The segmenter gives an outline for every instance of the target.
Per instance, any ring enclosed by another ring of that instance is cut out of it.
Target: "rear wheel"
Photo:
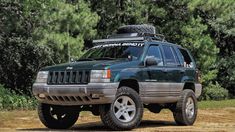
[[[70,109],[65,107],[52,105],[40,103],[38,107],[38,112],[39,118],[44,125],[49,128],[54,129],[65,129],[69,128],[74,125],[75,121],[76,122],[79,115],[78,113],[74,112]]]
[[[102,121],[104,124],[112,129],[117,130],[127,130],[132,129],[136,127],[140,124],[143,114],[143,105],[141,100],[137,92],[132,89],[128,87],[122,87],[120,88],[119,88],[117,93],[116,98],[112,104],[110,105],[102,105],[100,108],[100,112]]]
[[[193,91],[189,89],[185,89],[182,93],[180,99],[176,104],[176,106],[174,110],[173,111],[174,118],[177,124],[182,125],[193,125],[194,121],[195,122],[197,115],[197,100]]]

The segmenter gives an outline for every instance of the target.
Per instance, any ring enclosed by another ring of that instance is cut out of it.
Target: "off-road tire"
[[[154,26],[150,25],[142,24],[144,25],[129,25],[121,26],[119,29],[118,27],[117,34],[130,33],[143,33],[154,34],[156,33],[155,28]]]
[[[138,126],[140,123],[142,119],[143,113],[143,104],[137,92],[129,87],[123,86],[118,89],[116,96],[116,98],[112,104],[101,105],[100,108],[101,119],[104,125],[114,130],[129,130],[134,128]],[[114,102],[120,97],[126,97],[126,96],[132,99],[135,104],[136,112],[131,121],[125,123],[117,119],[114,113],[113,109]]]
[[[38,106],[38,112],[39,118],[44,125],[48,128],[55,129],[67,129],[74,125],[74,124],[77,120],[79,115],[77,112],[76,114],[72,112],[71,111],[66,109],[66,108],[61,106],[57,106],[46,104],[40,103]],[[53,108],[58,109],[62,109],[62,111],[66,113],[65,117],[64,118],[60,120],[56,120],[52,115],[50,110],[52,106]]]
[[[193,91],[189,89],[186,89],[182,91],[180,98],[176,104],[174,111],[173,109],[173,114],[175,121],[178,125],[183,125],[187,126],[189,125],[193,125],[194,121],[195,122],[197,115],[197,100],[195,95]],[[192,117],[190,118],[187,116],[186,111],[186,104],[189,98],[191,98],[193,100],[194,104],[194,113]]]

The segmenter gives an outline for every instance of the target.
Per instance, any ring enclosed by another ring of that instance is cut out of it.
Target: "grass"
[[[198,103],[199,110],[200,109],[215,108],[220,108],[231,107],[235,107],[235,99],[231,99],[229,100],[214,101],[202,101]]]
[[[35,109],[37,105],[37,100],[35,98],[27,96],[22,94],[23,95],[16,94],[15,92],[3,87],[4,86],[0,85],[0,110],[28,110]]]

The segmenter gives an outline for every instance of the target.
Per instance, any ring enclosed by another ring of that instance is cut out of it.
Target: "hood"
[[[82,61],[70,63],[66,63],[52,66],[50,66],[40,69],[43,71],[57,71],[72,70],[87,69],[85,70],[98,69],[104,69],[109,66],[122,63],[127,62],[129,61],[125,59],[121,59],[119,60],[105,60],[89,61]]]

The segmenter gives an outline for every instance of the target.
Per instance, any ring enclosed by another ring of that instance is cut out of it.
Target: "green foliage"
[[[81,55],[83,47],[84,39],[91,39],[96,33],[95,27],[99,18],[97,14],[90,11],[87,3],[83,1],[70,2],[63,0],[60,1],[55,0],[48,1],[44,8],[47,9],[42,12],[42,16],[40,18],[40,23],[39,27],[35,29],[35,33],[36,39],[38,44],[48,46],[55,55],[52,59],[57,63],[65,62],[69,60],[70,56],[74,57],[78,57]]]
[[[35,77],[34,77],[37,72],[40,68],[48,63],[46,59],[48,54],[45,48],[36,46],[29,40],[26,41],[19,37],[10,37],[2,39],[5,42],[0,45],[0,61],[1,59],[0,68],[0,77],[1,83],[7,84],[5,86],[9,87],[13,90],[21,90],[28,94],[30,92],[28,88],[30,88]]]
[[[235,44],[234,46],[235,40],[235,4],[234,0],[228,0],[224,1],[218,0],[209,0],[205,1],[197,0],[192,0],[194,1],[190,1],[189,7],[191,11],[197,12],[198,15],[203,19],[203,23],[209,27],[208,31],[210,34],[211,38],[213,38],[218,48],[220,49],[217,60],[218,64],[217,66],[218,72],[217,78],[215,78],[222,86],[229,90],[230,93],[234,96],[235,96],[234,84],[234,65],[235,65],[233,57],[234,59]]]
[[[43,66],[51,64],[49,57],[48,49],[44,47],[35,45],[32,39],[31,35],[32,31],[30,21],[28,17],[24,16],[23,9],[23,5],[18,2],[0,2],[0,19],[0,35],[0,61],[1,59],[0,68],[0,83],[4,84],[6,87],[10,88],[15,91],[19,90],[29,95],[31,86],[37,72]]]
[[[91,5],[91,9],[96,12],[100,17],[97,27],[98,34],[97,35],[98,38],[104,38],[112,33],[119,27],[123,25],[132,24],[138,24],[147,23],[148,13],[147,15],[148,6],[150,5],[145,4],[145,0],[137,0],[133,1],[127,0],[129,1],[121,0],[116,0],[112,1],[108,0],[87,0]]]
[[[228,89],[230,94],[232,95],[230,96],[235,96],[235,87],[234,89],[235,83],[235,53],[232,54],[234,55],[223,57],[221,57],[218,64],[219,73],[218,74],[218,79],[217,79],[221,84],[224,87]]]
[[[202,94],[202,96],[201,96],[203,100],[220,100],[227,99],[228,97],[228,90],[227,90],[222,87],[217,83],[216,84],[212,84],[210,83],[207,87],[203,89]]]
[[[26,109],[35,109],[37,104],[37,102],[35,98],[32,98],[25,95],[19,95],[14,92],[15,91],[10,91],[9,89],[5,88],[1,85],[0,86],[0,110],[6,110],[21,109],[25,110]]]
[[[234,0],[228,0],[224,1],[218,0],[209,0],[205,1],[199,0],[195,0],[190,3],[189,7],[193,10],[197,9],[207,14],[202,14],[205,15],[206,15],[207,19],[206,20],[208,23],[216,32],[226,34],[226,36],[230,36],[230,35],[234,36],[235,34],[235,22],[234,24],[235,18],[235,12],[234,7],[235,9],[235,4]]]
[[[216,58],[217,54],[219,51],[211,37],[210,38],[209,34],[206,34],[203,32],[207,31],[207,25],[202,24],[201,19],[202,18],[196,18],[198,19],[192,18],[188,23],[188,24],[182,27],[182,35],[181,44],[185,47],[189,49],[190,49],[195,57],[199,68],[202,73],[202,83],[205,84],[209,82],[217,76],[217,70],[215,67]]]

